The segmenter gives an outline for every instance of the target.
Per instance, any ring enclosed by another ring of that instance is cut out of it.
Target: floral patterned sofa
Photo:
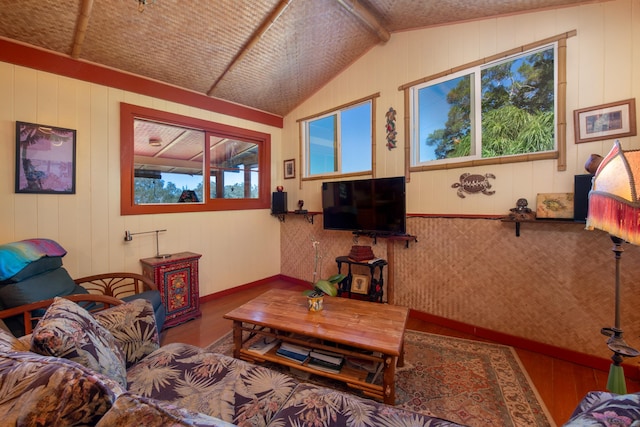
[[[399,426],[457,426],[452,422],[406,411],[339,391],[299,382],[294,378],[267,368],[184,344],[172,344],[160,347],[152,306],[144,299],[123,303],[114,300],[117,305],[92,315],[67,298],[55,298],[30,335],[19,339],[0,328],[0,417],[5,425],[28,426],[42,425],[153,426],[268,426],[272,427],[297,426]]]
[[[620,395],[607,392],[598,391],[594,391],[587,394],[578,405],[568,422],[563,427],[601,426],[627,426],[631,427],[636,426],[640,426],[640,393],[636,393]]]

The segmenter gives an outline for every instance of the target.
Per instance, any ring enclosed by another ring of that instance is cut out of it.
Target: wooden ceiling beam
[[[215,81],[206,94],[212,96],[214,90],[218,84],[233,67],[247,54],[275,22],[293,0],[281,0],[278,4],[261,25],[251,36],[245,45],[241,49],[227,66],[225,69]]]
[[[72,49],[71,57],[77,60],[80,55],[85,37],[88,25],[91,15],[93,4],[93,0],[83,0],[79,17],[78,18],[77,24],[74,36],[74,41]]]
[[[363,23],[379,38],[382,43],[386,43],[390,38],[390,32],[383,26],[375,15],[371,11],[361,4],[360,4],[358,0],[338,0],[336,1],[355,17]]]

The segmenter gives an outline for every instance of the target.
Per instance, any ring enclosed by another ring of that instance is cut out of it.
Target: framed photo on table
[[[366,275],[353,274],[351,284],[351,292],[354,293],[366,295],[369,293],[369,289],[370,277]]]
[[[284,179],[290,179],[295,178],[295,159],[284,160]]]
[[[71,194],[75,194],[76,130],[24,122],[16,121],[16,157],[15,180],[15,193]]]
[[[636,124],[635,98],[622,101],[576,110],[574,112],[575,142],[580,143],[637,135]]]

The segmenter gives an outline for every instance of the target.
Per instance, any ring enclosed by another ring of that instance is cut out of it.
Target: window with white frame
[[[374,98],[369,98],[305,119],[300,120],[303,152],[303,178],[314,178],[349,174],[368,173],[372,172],[372,144],[373,136],[372,125],[374,105]]]
[[[556,138],[557,72],[557,43],[551,43],[538,48],[490,62],[469,67],[452,74],[411,86],[409,90],[411,110],[411,166],[416,167],[468,161],[555,152],[557,148]]]

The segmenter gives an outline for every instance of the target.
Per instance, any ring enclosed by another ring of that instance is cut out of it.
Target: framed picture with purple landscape
[[[76,130],[24,122],[16,121],[16,152],[15,193],[73,194],[75,194],[75,166]]]
[[[574,115],[575,139],[576,144],[581,143],[636,135],[636,120],[635,99],[629,99],[623,101],[575,110]]]

